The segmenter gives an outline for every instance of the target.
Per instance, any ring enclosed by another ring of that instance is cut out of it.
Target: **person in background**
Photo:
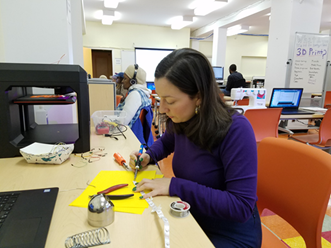
[[[136,64],[128,66],[124,73],[122,83],[124,89],[128,91],[127,95],[121,103],[117,106],[116,110],[123,110],[126,114],[124,124],[129,126],[140,142],[141,144],[145,144],[149,146],[154,143],[151,129],[151,125],[153,117],[153,112],[151,108],[151,100],[150,98],[151,90],[147,88],[146,79],[146,72]],[[144,123],[141,122],[139,118],[140,114],[144,108],[146,114]]]
[[[99,75],[101,76],[98,78],[104,79],[108,79],[107,76],[103,75]]]
[[[231,90],[232,88],[236,88],[245,87],[246,81],[243,77],[243,75],[239,72],[237,72],[237,68],[235,64],[231,64],[229,68],[229,72],[230,74],[227,79],[226,87],[225,89],[221,89],[223,93],[227,96],[230,96],[231,94]]]
[[[124,98],[127,93],[127,90],[123,88],[123,86],[122,81],[124,77],[124,73],[122,72],[118,73],[114,73],[116,74],[112,76],[113,81],[116,82],[116,95],[122,95]]]
[[[207,58],[196,50],[187,48],[176,50],[163,59],[158,65],[155,72],[155,87],[160,100],[159,112],[167,116],[166,129],[164,133],[146,152],[141,155],[143,167],[161,160],[174,152],[172,166],[175,177],[150,180],[144,178],[132,190],[136,192],[149,191],[142,198],[154,197],[160,195],[177,196],[191,205],[190,211],[215,247],[260,247],[262,238],[260,217],[256,206],[257,196],[257,150],[254,132],[248,120],[234,109],[226,105],[221,99],[213,74],[213,70]],[[130,155],[130,166],[134,169],[139,151],[133,151]]]

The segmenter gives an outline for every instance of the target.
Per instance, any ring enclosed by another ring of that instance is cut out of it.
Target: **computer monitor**
[[[216,81],[217,80],[224,80],[224,67],[218,66],[213,66],[213,69]]]
[[[154,89],[155,91],[155,86],[154,82],[147,82],[147,88],[153,91]]]

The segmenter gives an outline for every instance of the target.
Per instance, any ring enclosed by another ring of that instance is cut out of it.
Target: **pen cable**
[[[152,209],[152,212],[156,212],[159,218],[163,220],[164,224],[164,234],[165,244],[165,248],[170,248],[170,227],[168,219],[165,217],[161,209],[161,207],[157,207],[154,203],[151,197],[146,199],[145,199],[149,205]],[[146,194],[142,191],[139,192],[143,195],[145,195]],[[134,181],[133,180],[134,185],[137,185],[138,183]]]

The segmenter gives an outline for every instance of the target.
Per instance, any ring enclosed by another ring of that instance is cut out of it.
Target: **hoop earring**
[[[200,110],[200,105],[198,106],[196,106],[195,110],[195,114],[198,114]]]

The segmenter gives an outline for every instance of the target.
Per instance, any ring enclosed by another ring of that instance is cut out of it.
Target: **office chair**
[[[240,79],[236,81],[235,81],[233,85],[233,88],[238,88],[243,87],[241,88],[246,88],[246,80],[244,79]]]
[[[123,97],[122,95],[116,95],[116,108],[118,106],[121,101]]]
[[[324,108],[330,109],[331,107],[331,91],[326,91],[324,104]]]
[[[330,149],[331,147],[331,109],[328,109],[324,115],[323,119],[321,122],[318,133],[312,134],[308,134],[304,135],[300,134],[292,134],[289,138],[289,139],[293,139],[300,142],[322,149]]]
[[[139,141],[143,144],[148,144],[146,145],[151,146],[152,145],[154,141],[151,128],[153,117],[153,112],[151,108],[151,106],[149,106],[142,109],[141,110],[139,117],[141,124],[141,129],[142,135],[138,137]]]
[[[243,100],[238,100],[233,102],[233,105],[239,106],[242,105],[240,106],[245,106],[249,105],[249,98],[248,97],[246,98],[241,99]]]
[[[269,108],[265,109],[250,109],[246,110],[245,114],[244,114],[251,124],[253,128],[256,140],[257,143],[261,142],[262,139],[266,137],[273,137],[277,138],[278,136],[278,126],[282,109],[283,108]]]
[[[257,206],[260,214],[266,208],[278,215],[286,221],[297,230],[304,240],[307,248],[321,248],[321,235],[323,222],[330,197],[331,189],[331,155],[313,147],[289,140],[268,137],[262,140],[258,148],[258,161]],[[269,247],[288,247],[262,224],[262,248]]]

